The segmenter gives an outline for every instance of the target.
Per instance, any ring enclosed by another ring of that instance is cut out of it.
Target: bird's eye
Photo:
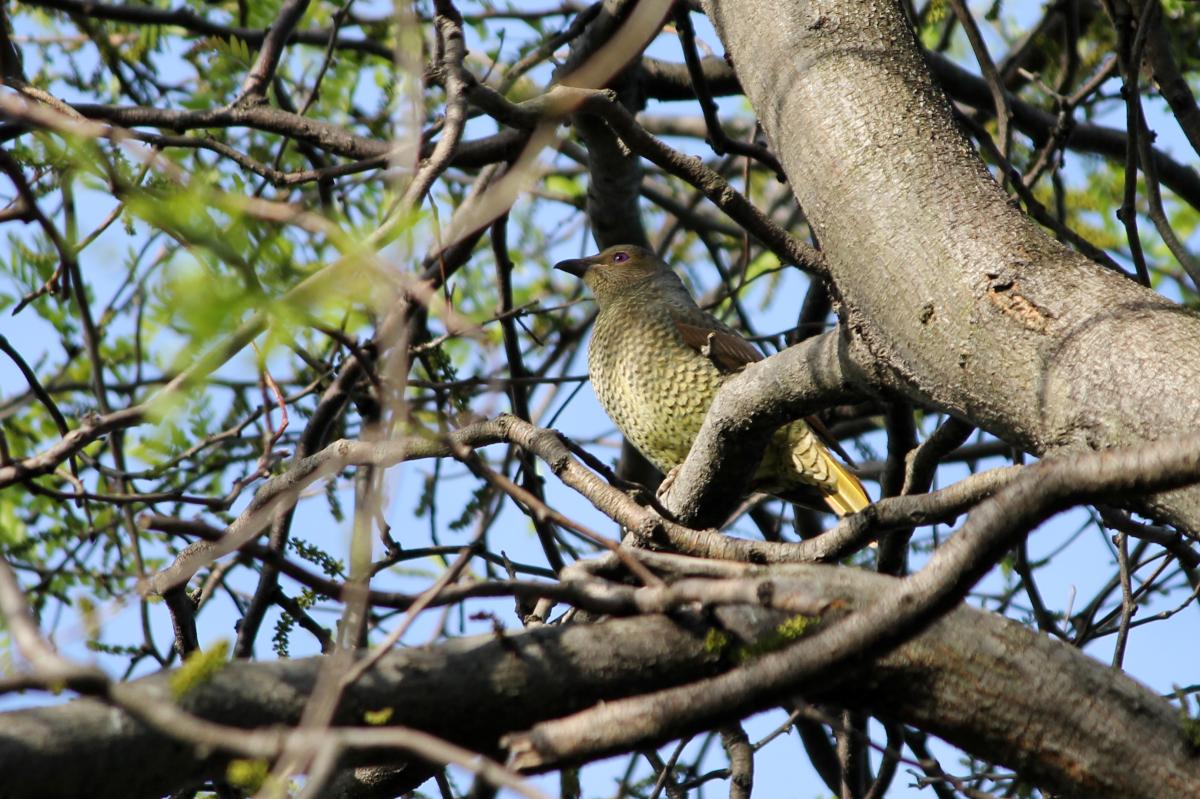
[[[622,263],[628,261],[630,257],[629,254],[623,251],[615,253],[612,257],[612,263]]]

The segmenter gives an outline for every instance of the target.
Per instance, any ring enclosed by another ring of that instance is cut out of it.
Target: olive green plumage
[[[699,308],[677,275],[652,252],[636,246],[615,246],[589,258],[562,261],[555,267],[582,278],[594,294],[599,309],[588,352],[588,370],[594,390],[604,410],[633,445],[658,468],[667,473],[684,461],[718,388],[736,370],[763,357],[758,350],[721,321]],[[860,510],[870,502],[858,479],[836,460],[806,422],[798,419],[775,433],[755,477],[754,488],[790,498],[812,492],[813,488],[839,516]]]

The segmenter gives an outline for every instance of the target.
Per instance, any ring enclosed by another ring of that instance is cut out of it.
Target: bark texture
[[[807,699],[857,708],[926,729],[975,754],[1019,769],[1024,777],[1069,796],[1132,799],[1190,795],[1200,782],[1200,763],[1173,707],[1138,683],[1071,648],[993,615],[961,606],[909,642]],[[393,708],[390,722],[425,730],[467,746],[490,748],[501,735],[604,701],[698,680],[726,668],[706,640],[703,626],[653,615],[454,641],[427,648],[392,652],[346,694],[336,722],[361,725],[364,711]],[[59,707],[18,711],[0,715],[0,769],[3,797],[152,797],[224,772],[222,753],[196,751],[94,699],[80,699]],[[186,695],[182,707],[206,719],[243,727],[296,723],[313,689],[321,658],[264,663],[235,662]],[[896,579],[842,566],[775,566],[769,573],[805,581],[806,591],[856,607],[872,602],[894,588]],[[134,683],[168,702],[167,673]]]
[[[547,626],[513,636],[484,636],[453,641],[429,648],[396,650],[346,692],[334,724],[364,724],[364,713],[393,708],[392,722],[425,731],[462,745],[488,751],[503,733],[604,700],[711,675],[720,669],[718,655],[704,650],[704,633],[659,616],[593,625]],[[17,711],[0,716],[0,796],[5,798],[142,797],[158,796],[223,774],[229,753],[199,751],[137,721],[129,713],[88,697],[63,706]],[[178,701],[182,709],[210,721],[242,728],[297,724],[314,689],[322,657],[257,663],[235,661]],[[169,671],[138,680],[134,685],[165,702],[172,701]]]
[[[851,357],[869,380],[967,420],[1038,454],[1076,448],[1103,448],[1144,439],[1161,439],[1196,427],[1200,417],[1193,389],[1200,377],[1200,317],[1054,241],[1011,204],[954,123],[947,100],[933,82],[909,26],[896,4],[887,0],[728,0],[705,3],[743,86],[822,245],[838,294]],[[1200,531],[1200,490],[1188,489],[1150,498],[1150,509],[1167,520]]]

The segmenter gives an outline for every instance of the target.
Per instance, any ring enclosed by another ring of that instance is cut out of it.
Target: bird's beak
[[[590,259],[569,259],[557,263],[554,268],[568,273],[578,278],[583,278],[585,274],[592,264]]]

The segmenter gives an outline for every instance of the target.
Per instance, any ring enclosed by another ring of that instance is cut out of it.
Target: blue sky
[[[1029,536],[1030,555],[1035,560],[1065,547],[1051,567],[1039,573],[1043,596],[1052,610],[1080,606],[1111,575],[1111,544],[1096,530],[1074,535],[1086,520],[1079,510],[1051,520]],[[1164,694],[1181,678],[1180,663],[1200,664],[1200,629],[1193,609],[1166,620],[1134,629],[1125,663],[1126,670]],[[774,743],[758,754],[758,796],[806,798],[828,795],[802,755],[794,736]],[[387,517],[395,536],[407,546],[420,546],[427,538],[427,522],[413,516],[430,461],[395,466],[387,474]],[[558,415],[555,426],[578,440],[602,439],[590,449],[607,462],[615,459],[618,437],[587,386]],[[790,328],[805,287],[805,277],[790,269],[768,299],[765,283],[750,292],[749,302],[760,334]],[[138,243],[115,224],[92,249],[84,268],[102,296],[114,290],[124,276],[124,251]],[[349,524],[333,520],[319,491],[304,501],[294,534],[337,553],[349,551]],[[543,566],[541,550],[525,517],[509,503],[492,530],[493,549],[502,549],[513,559]],[[616,534],[615,525],[547,472],[544,476],[550,505],[595,529]],[[18,316],[0,315],[0,331],[30,357],[31,342],[56,340],[51,329],[29,308]],[[105,643],[140,643],[141,633],[136,603],[101,608]],[[202,646],[233,635],[234,607],[220,595],[217,604],[198,618]],[[406,564],[410,571],[397,569],[381,574],[374,585],[384,589],[411,590],[425,586],[438,569],[437,565]],[[1196,158],[1157,104],[1148,103],[1152,125],[1160,134],[1156,144],[1193,164]],[[472,610],[491,609],[511,630],[519,627],[510,603],[476,601],[462,614],[461,633],[488,632],[492,622],[466,619]],[[585,794],[605,797],[624,762],[611,760],[584,768]],[[86,661],[95,657],[83,647],[86,636],[81,622],[68,616],[54,636],[64,653]],[[455,516],[473,482],[461,476],[445,480],[438,493],[444,521]],[[111,197],[94,195],[81,205],[80,230],[96,225],[113,206]],[[255,356],[247,351],[222,368],[220,375],[242,377],[255,374]],[[173,635],[165,607],[156,604],[151,615],[156,640],[162,645]],[[747,724],[752,740],[775,727],[783,717],[777,711],[757,716]],[[0,709],[57,701],[44,695],[0,696]],[[24,380],[10,362],[0,358],[0,385],[19,391]],[[428,640],[436,618],[435,611],[411,631],[404,643],[419,644]],[[932,791],[908,789],[903,766],[889,797],[930,796]],[[581,237],[564,245],[552,258],[573,256],[594,249]],[[305,633],[293,635],[292,656],[315,653],[315,645]],[[655,43],[650,53],[674,61],[681,57],[666,36]],[[1000,591],[1005,576],[995,571],[977,587],[982,596]],[[1089,645],[1088,653],[1104,661],[1111,657],[1111,636]],[[714,270],[698,263],[692,271],[703,289],[713,285]],[[706,22],[695,16],[699,36],[720,53],[720,46]],[[486,412],[508,410],[506,397],[498,395],[475,409]],[[726,99],[720,104],[727,118],[745,111],[742,99]],[[443,543],[464,543],[470,531],[455,532],[438,530]],[[335,610],[316,610],[317,619],[331,629],[336,621]],[[937,749],[945,768],[955,770],[956,758],[946,747]],[[1138,617],[1169,608],[1175,603],[1155,599]],[[691,105],[657,104],[647,111],[694,110]],[[121,662],[101,658],[112,674],[120,674]],[[184,344],[164,338],[153,345],[161,350]],[[580,356],[568,372],[581,375],[587,370]],[[1027,17],[1039,9],[1017,5],[1016,16]],[[258,657],[272,658],[264,633]],[[468,133],[474,135],[493,123],[481,119]],[[1123,124],[1122,111],[1114,105],[1112,124]],[[989,34],[994,54],[1002,51],[997,36]],[[530,404],[536,407],[546,390],[534,391]],[[956,479],[966,472],[945,471],[942,480]],[[455,464],[444,464],[447,475],[464,471]],[[254,590],[249,575],[242,575],[241,588]],[[1073,170],[1087,169],[1083,159],[1072,158]],[[725,785],[713,782],[706,790],[726,793]],[[877,452],[883,450],[881,437],[868,439]],[[343,505],[352,507],[350,491],[341,491]],[[285,589],[294,596],[300,589],[285,579]],[[1200,672],[1194,669],[1185,681],[1200,682]],[[545,418],[555,413],[564,394],[552,404]],[[695,144],[677,139],[675,146],[695,149]],[[277,614],[272,613],[263,630],[272,629]],[[26,59],[38,58],[33,48],[25,48]],[[9,257],[6,243],[0,243],[0,257]],[[560,220],[545,219],[547,229]],[[235,511],[250,499],[244,495]]]

